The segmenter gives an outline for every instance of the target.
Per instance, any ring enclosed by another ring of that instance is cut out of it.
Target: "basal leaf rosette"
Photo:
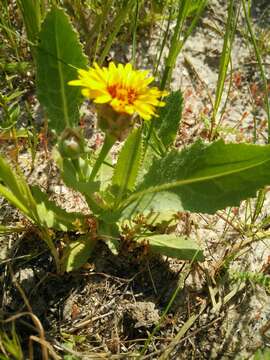
[[[129,62],[127,65],[118,64],[118,67],[111,61],[108,67],[101,67],[96,63],[87,70],[78,69],[78,73],[79,79],[70,81],[69,85],[82,87],[82,95],[93,100],[96,105],[98,116],[98,125],[104,132],[114,136],[121,141],[125,137],[133,123],[134,119],[137,115],[145,120],[149,120],[157,115],[155,111],[157,107],[161,107],[166,104],[159,99],[169,94],[165,91],[161,91],[156,87],[148,87],[153,82],[154,78],[149,75],[149,71],[145,70],[134,70]]]

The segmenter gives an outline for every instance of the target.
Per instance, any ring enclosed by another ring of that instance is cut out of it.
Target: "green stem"
[[[95,163],[90,176],[89,181],[93,181],[101,166],[110,150],[116,141],[116,139],[114,136],[107,134],[105,135],[105,139],[103,145],[103,146]]]
[[[228,13],[224,38],[222,52],[220,61],[218,79],[216,89],[215,99],[211,121],[211,126],[209,134],[209,139],[212,139],[220,122],[217,125],[216,121],[217,115],[219,110],[225,87],[225,83],[229,65],[231,64],[231,53],[235,34],[236,30],[239,11],[236,13],[234,8],[235,2],[234,0],[230,0],[228,9]],[[224,111],[228,98],[228,96],[223,107]],[[220,121],[222,118],[222,113],[220,116]],[[229,85],[229,89],[227,94],[229,94],[230,87]]]
[[[40,228],[41,229],[38,229],[39,234],[41,237],[46,243],[54,259],[56,267],[56,273],[58,274],[61,272],[60,261],[58,253],[53,241],[49,233],[48,229],[44,229]]]
[[[136,0],[135,14],[135,18],[134,23],[132,37],[132,64],[135,68],[136,62],[135,58],[136,56],[136,38],[137,24],[138,20],[139,4],[139,0]]]
[[[191,8],[192,2],[187,0],[179,0],[178,12],[176,25],[174,29],[168,56],[165,62],[165,67],[160,86],[161,90],[165,89],[167,83],[171,80],[171,76],[178,56],[187,40],[196,26],[205,7],[207,3],[207,0],[202,0],[199,4],[193,19],[192,20],[186,31],[184,31],[184,25],[189,15]]]
[[[111,30],[109,33],[105,46],[99,58],[98,64],[101,65],[104,61],[109,52],[112,45],[119,31],[131,9],[134,4],[134,0],[130,0],[128,1],[127,1],[125,6],[121,9],[112,23],[110,28]]]
[[[262,59],[260,50],[259,48],[253,31],[251,22],[245,2],[242,0],[242,4],[246,21],[247,26],[251,41],[254,49],[260,72],[263,83],[264,91],[265,111],[266,111],[268,122],[268,143],[270,143],[270,112],[269,95],[268,84]]]
[[[170,2],[169,12],[169,16],[166,27],[165,34],[164,34],[159,53],[155,66],[154,75],[156,77],[161,60],[162,56],[164,50],[168,39],[171,22],[172,21],[173,9],[172,5]]]
[[[82,171],[79,163],[79,159],[77,158],[73,159],[71,159],[72,165],[74,166],[75,170],[75,171],[78,175],[79,177],[79,181],[84,181],[85,179],[84,175]]]
[[[97,202],[94,197],[92,193],[92,195],[84,193],[83,194],[88,204],[90,209],[96,214],[101,213],[103,209]],[[83,173],[79,164],[79,160],[77,159],[72,159],[72,163],[76,172],[78,173],[80,181],[85,182],[85,177]],[[92,172],[91,174],[89,179],[89,183],[91,181],[92,177]],[[93,167],[93,169],[92,171],[95,169]]]

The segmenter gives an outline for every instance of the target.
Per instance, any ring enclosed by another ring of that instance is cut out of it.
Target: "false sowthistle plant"
[[[53,154],[63,180],[67,186],[81,193],[89,207],[89,214],[68,213],[54,204],[37,186],[31,188],[20,175],[16,175],[4,159],[0,159],[0,194],[22,211],[37,228],[53,254],[58,271],[72,271],[85,263],[98,240],[105,240],[112,251],[117,252],[124,238],[147,246],[151,251],[185,260],[201,261],[204,257],[201,249],[193,240],[170,234],[159,233],[154,225],[173,218],[173,214],[183,211],[200,212],[212,214],[225,207],[239,205],[240,201],[256,195],[257,190],[270,183],[270,147],[247,144],[226,144],[221,140],[211,143],[196,142],[191,146],[180,151],[173,147],[181,118],[182,100],[180,90],[169,93],[150,86],[154,79],[145,70],[136,70],[129,64],[116,66],[112,61],[107,69],[96,64],[89,68],[76,33],[63,10],[54,7],[47,15],[42,25],[35,54],[37,67],[37,82],[38,96],[47,113],[49,128],[55,135],[56,142]],[[88,99],[94,102],[100,129],[105,133],[104,143],[98,154],[89,148],[79,127],[81,93]],[[59,256],[56,239],[58,230],[77,232],[77,238],[66,243]],[[124,142],[114,165],[111,159],[110,150],[117,140]]]

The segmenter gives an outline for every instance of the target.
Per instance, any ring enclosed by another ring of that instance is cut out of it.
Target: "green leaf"
[[[165,212],[151,213],[146,217],[146,221],[147,225],[148,225],[160,228],[168,229],[168,227],[176,227],[179,222],[179,220],[176,213],[172,211],[167,211]]]
[[[17,233],[22,232],[26,230],[26,227],[21,226],[21,227],[10,226],[2,225],[0,223],[0,235],[7,234]]]
[[[53,157],[58,167],[61,172],[62,179],[67,186],[86,195],[90,195],[99,190],[99,183],[97,182],[89,181],[90,176],[92,168],[88,159],[86,158],[80,157],[77,159],[63,158],[59,152],[55,148],[53,152]]]
[[[23,176],[15,173],[4,159],[0,157],[0,179],[4,184],[0,184],[0,195],[4,197],[8,201],[36,224],[36,225],[41,227],[52,228],[63,231],[72,230],[77,230],[79,227],[84,225],[84,218],[81,214],[73,213],[69,213],[59,207],[51,201],[49,201],[48,196],[40,190],[38,186],[34,186],[30,189]]]
[[[26,216],[34,221],[38,220],[37,219],[36,215],[36,205],[31,193],[30,189],[23,176],[19,175],[14,172],[9,164],[0,155],[0,195],[2,196],[14,206],[20,210]]]
[[[88,163],[88,161],[82,158],[76,159],[75,160],[58,157],[54,158],[57,159],[57,164],[61,171],[61,176],[63,180],[67,186],[72,188],[75,190],[80,192],[85,195],[91,195],[99,189],[99,182],[88,181],[89,176],[91,167]]]
[[[41,191],[38,186],[32,186],[32,192],[33,196],[36,202],[37,211],[40,223],[43,226],[57,230],[64,231],[73,230],[77,230],[84,226],[84,216],[78,213],[68,212],[63,209],[59,207],[53,202],[49,200],[47,194]]]
[[[112,181],[112,185],[115,190],[115,194],[117,199],[121,199],[126,193],[134,189],[140,166],[142,158],[143,152],[143,144],[141,128],[139,129],[135,129],[128,137],[119,155],[117,163],[115,169]]]
[[[97,175],[97,177],[100,183],[100,189],[101,191],[105,191],[106,189],[111,183],[113,175],[114,167],[112,164],[112,160],[110,154],[108,154],[106,158],[106,164],[104,161],[102,164]]]
[[[180,90],[173,92],[166,98],[165,97],[166,106],[160,109],[159,114],[159,118],[154,123],[156,129],[158,129],[157,133],[159,137],[162,141],[165,147],[167,148],[174,143],[176,137],[180,122],[182,113],[183,103],[183,99]]]
[[[92,168],[89,163],[89,160],[81,157],[77,159],[62,158],[59,152],[55,148],[53,155],[55,161],[61,172],[61,176],[65,184],[70,187],[76,191],[80,192],[85,198],[88,204],[91,209],[95,214],[99,214],[101,211],[101,206],[92,199],[93,193],[98,191],[100,188],[100,183],[95,181],[89,181],[90,175]]]
[[[66,249],[65,249],[62,261],[62,269],[65,271],[69,272],[78,269],[86,263],[92,252],[96,243],[96,240],[94,240],[88,235],[90,234],[87,234],[80,236],[80,238],[76,240],[71,242],[68,244]]]
[[[267,348],[263,349],[258,349],[254,355],[255,356],[251,359],[254,360],[270,360],[270,350]]]
[[[270,183],[270,146],[264,146],[248,144],[226,144],[221,140],[208,145],[199,141],[187,149],[181,152],[173,151],[163,158],[155,161],[139,187],[136,192],[129,196],[122,204],[123,212],[121,217],[129,217],[135,212],[151,211],[155,212],[164,211],[188,211],[208,213],[212,214],[219,209],[229,206],[238,206],[240,201],[256,195],[257,190]]]
[[[22,199],[17,198],[8,188],[0,184],[0,195],[3,197],[11,204],[21,211],[27,217],[32,219],[31,213],[29,208],[25,205],[25,203],[20,200]]]
[[[118,254],[119,248],[119,242],[120,236],[119,229],[116,223],[110,223],[100,220],[97,232],[99,238],[106,242],[107,245],[111,251],[114,255]]]
[[[17,4],[20,10],[21,11],[25,26],[28,39],[31,43],[35,43],[40,29],[41,17],[40,1],[38,0],[17,0]]]
[[[173,235],[163,234],[165,235],[153,235],[146,237],[141,238],[136,240],[141,242],[146,241],[148,242],[153,252],[166,256],[177,258],[182,260],[199,261],[203,261],[204,259],[203,252],[199,247],[193,240],[182,237],[180,237]]]
[[[45,107],[48,114],[50,128],[58,133],[62,131],[67,127],[73,128],[78,124],[79,116],[80,88],[69,86],[68,81],[73,80],[77,78],[77,72],[76,68],[85,68],[87,63],[86,57],[83,54],[81,46],[79,42],[77,34],[70,23],[68,17],[62,9],[54,7],[47,15],[41,29],[40,36],[40,42],[37,51],[37,83],[38,97],[41,104]]]

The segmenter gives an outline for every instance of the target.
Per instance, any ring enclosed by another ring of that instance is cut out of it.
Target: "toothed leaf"
[[[40,102],[45,108],[48,115],[50,128],[58,133],[62,131],[67,127],[74,127],[78,124],[79,118],[80,88],[69,86],[68,81],[76,79],[78,77],[76,68],[85,68],[87,64],[87,60],[82,51],[81,45],[78,39],[78,36],[71,24],[68,17],[62,9],[54,7],[47,15],[41,29],[40,36],[40,41],[37,50],[37,83],[38,97]]]
[[[157,132],[159,137],[166,148],[167,148],[174,143],[177,133],[182,114],[183,100],[180,90],[173,92],[167,97],[164,100],[166,103],[165,107],[162,107],[159,112],[159,118],[154,121],[155,126],[158,130]]]
[[[155,161],[140,185],[134,193],[122,203],[123,210],[122,217],[128,217],[137,212],[161,212],[170,210],[175,211],[188,211],[208,213],[212,214],[219,209],[229,206],[238,206],[240,201],[256,195],[256,191],[266,185],[270,184],[270,146],[264,146],[248,144],[226,144],[222,140],[209,144],[204,144],[199,141],[183,152],[172,151],[163,158]]]

